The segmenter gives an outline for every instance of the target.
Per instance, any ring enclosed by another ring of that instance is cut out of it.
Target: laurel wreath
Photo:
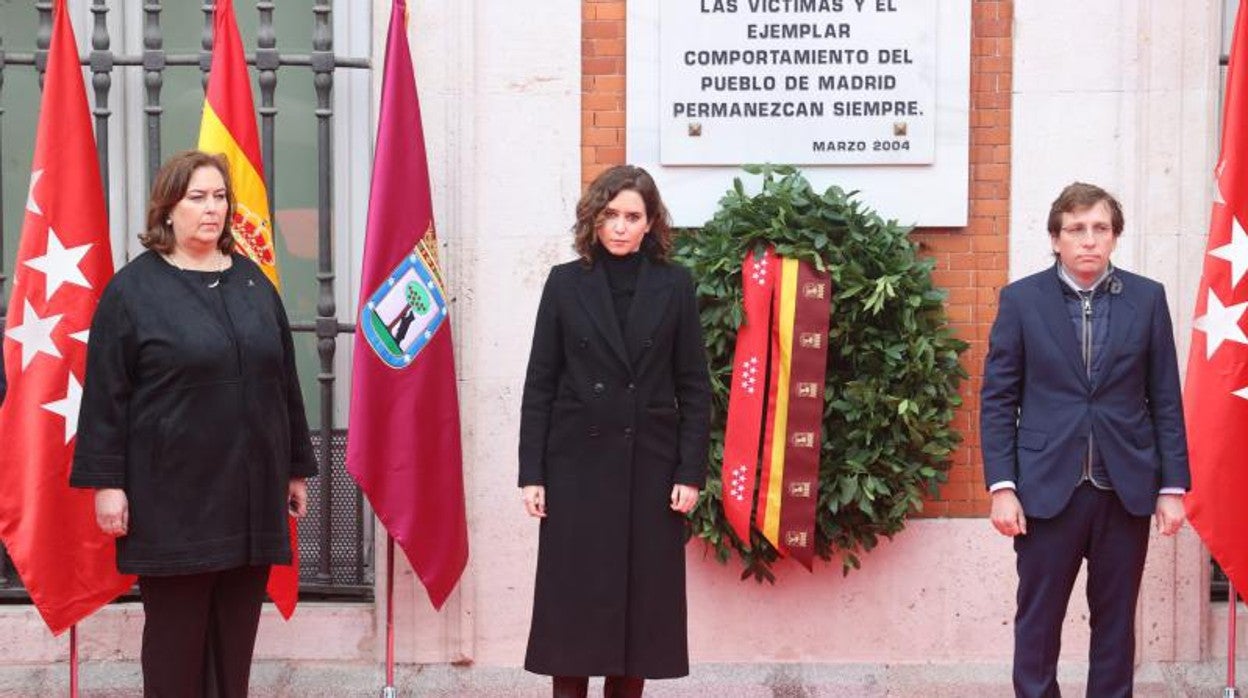
[[[717,211],[704,227],[677,236],[673,258],[691,270],[696,282],[713,390],[712,445],[708,480],[697,507],[689,514],[691,529],[725,565],[735,552],[745,566],[741,576],[774,582],[773,566],[780,556],[756,528],[747,548],[727,523],[723,509],[720,470],[736,334],[742,319],[741,265],[747,251],[771,243],[781,256],[803,259],[830,273],[833,289],[816,521],[815,551],[823,560],[841,559],[843,575],[861,565],[861,555],[904,528],[907,516],[922,509],[925,496],[934,495],[946,480],[951,454],[962,436],[950,425],[961,402],[957,387],[967,375],[958,358],[968,345],[954,336],[945,313],[945,292],[932,285],[933,259],[921,257],[908,228],[883,218],[835,185],[820,195],[795,168],[787,166],[746,166],[745,172],[761,177],[761,192],[748,196],[740,177],[721,200]]]

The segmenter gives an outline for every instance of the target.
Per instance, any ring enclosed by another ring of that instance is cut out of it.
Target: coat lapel
[[[636,290],[625,326],[625,335],[630,361],[636,360],[647,347],[646,340],[651,338],[655,329],[664,316],[672,287],[671,276],[644,255],[639,270]]]
[[[1070,367],[1085,387],[1090,387],[1078,340],[1066,307],[1062,286],[1063,282],[1059,276],[1055,264],[1052,271],[1043,278],[1040,288],[1039,314],[1051,333],[1060,351],[1066,358]]]
[[[631,366],[613,304],[605,270],[601,263],[594,263],[592,267],[582,273],[580,281],[580,291],[578,298],[596,328],[604,337],[618,358],[627,366]],[[633,307],[637,306],[635,297]]]

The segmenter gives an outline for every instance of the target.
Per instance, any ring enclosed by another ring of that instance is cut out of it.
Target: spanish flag
[[[273,235],[254,107],[247,68],[231,0],[217,0],[215,7],[212,61],[197,148],[206,152],[226,154],[230,165],[230,176],[236,200],[232,229],[239,250],[262,267],[275,286],[279,281],[273,242]]]
[[[776,308],[775,324],[771,336],[771,376],[769,388],[760,483],[762,490],[757,518],[758,526],[768,541],[779,551],[785,550],[780,537],[780,517],[789,426],[790,391],[792,383],[793,338],[794,330],[798,260],[782,258],[773,302]]]
[[[198,143],[198,149],[211,153],[222,153],[227,156],[236,204],[231,225],[237,248],[260,266],[276,287],[279,283],[256,119],[248,72],[231,0],[216,0],[214,20],[214,40],[211,66]],[[299,567],[298,539],[295,519],[289,521],[292,552],[292,564],[272,566],[267,587],[268,594],[284,617],[290,619],[298,601]]]

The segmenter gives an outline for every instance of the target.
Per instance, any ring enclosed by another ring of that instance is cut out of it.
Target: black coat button
[[[635,391],[636,387],[634,383],[631,382],[627,384],[627,390],[631,392]]]
[[[623,431],[625,437],[630,438],[634,435],[634,431],[632,427],[625,427]]]
[[[578,343],[580,348],[583,349],[587,348],[588,344],[588,338],[581,337]]]
[[[653,338],[646,338],[642,343],[643,348],[651,348],[654,344]]]
[[[605,390],[605,385],[601,382],[597,382],[593,385],[592,389],[595,394],[602,394]]]
[[[595,425],[591,425],[588,429],[588,435],[591,437],[596,437],[600,435],[600,431],[599,427]]]

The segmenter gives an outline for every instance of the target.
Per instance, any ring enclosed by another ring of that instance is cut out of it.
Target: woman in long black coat
[[[553,676],[554,696],[586,696],[588,676],[606,676],[606,696],[640,696],[645,678],[671,678],[688,675],[684,554],[685,518],[704,484],[709,434],[709,379],[693,283],[688,271],[667,261],[670,244],[668,216],[652,178],[641,168],[620,165],[603,173],[588,188],[577,207],[574,245],[581,259],[552,268],[540,302],[522,403],[519,482],[527,512],[541,520],[534,609],[525,668]]]
[[[104,290],[92,322],[71,485],[95,489],[96,520],[102,531],[117,538],[117,562],[120,572],[138,575],[145,616],[141,656],[145,696],[245,698],[248,688],[249,668],[270,565],[291,563],[287,511],[297,517],[306,512],[306,477],[316,474],[288,322],[278,293],[256,264],[235,252],[229,227],[234,201],[225,157],[189,150],[169,158],[153,180],[143,244],[149,249],[119,270]]]

